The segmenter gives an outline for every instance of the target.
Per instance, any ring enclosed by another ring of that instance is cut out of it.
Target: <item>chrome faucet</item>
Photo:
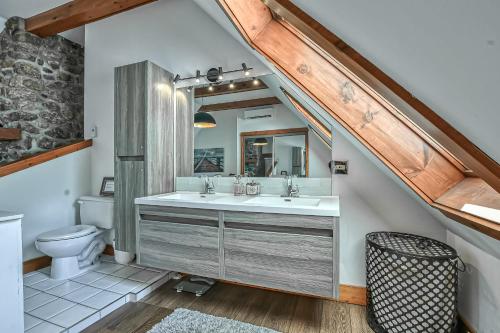
[[[286,191],[285,195],[282,196],[286,197],[299,197],[299,186],[293,184],[293,180],[294,176],[287,176],[285,177],[286,185]]]
[[[202,194],[215,194],[215,189],[214,178],[219,176],[210,177],[206,175],[199,177],[202,179],[203,185],[204,190],[203,190]]]

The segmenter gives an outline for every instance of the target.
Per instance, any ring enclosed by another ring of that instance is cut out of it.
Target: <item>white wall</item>
[[[76,201],[79,197],[90,193],[90,149],[84,149],[4,177],[0,178],[0,209],[23,213],[24,217],[22,224],[23,248],[23,259],[27,260],[44,255],[35,249],[34,242],[39,234],[53,229],[76,224],[79,219],[79,212]]]
[[[379,231],[397,231],[421,235],[445,242],[445,230],[441,224],[412,196],[394,182],[380,170],[350,142],[343,135],[337,135],[334,144],[333,156],[335,160],[349,160],[349,175],[334,175],[334,192],[340,196],[340,207],[341,211],[340,226],[340,283],[365,286],[365,235],[370,232]]]
[[[85,65],[85,136],[90,138],[90,128],[97,125],[99,136],[94,141],[91,154],[92,191],[96,193],[103,176],[113,176],[113,151],[114,139],[113,68],[119,66],[145,60],[150,60],[173,73],[178,73],[182,76],[192,76],[198,68],[203,72],[214,66],[222,66],[227,69],[240,68],[242,62],[255,69],[253,75],[267,74],[269,70],[235,40],[192,1],[174,0],[162,0],[111,17],[86,26]]]
[[[500,332],[500,321],[497,316],[500,312],[500,289],[498,285],[500,280],[500,259],[493,256],[468,242],[452,232],[447,231],[447,243],[456,249],[462,260],[466,263],[467,267],[465,272],[460,274],[459,303],[460,313],[478,333],[489,333]]]

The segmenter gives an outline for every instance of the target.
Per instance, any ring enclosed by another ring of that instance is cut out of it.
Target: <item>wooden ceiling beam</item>
[[[236,101],[221,103],[203,105],[198,111],[202,112],[225,111],[223,110],[240,109],[258,107],[270,106],[272,105],[281,104],[281,101],[276,97],[265,97],[267,98],[262,98],[246,100]]]
[[[26,30],[41,37],[46,37],[90,23],[155,1],[157,0],[77,0],[73,0],[62,5],[33,16],[26,19]]]
[[[413,122],[429,136],[430,141],[435,141],[450,153],[447,158],[456,164],[453,158],[467,167],[462,171],[470,173],[468,169],[472,170],[475,176],[482,178],[500,194],[500,165],[486,154],[430,108],[368,60],[337,36],[331,32],[298,7],[288,0],[263,0],[273,13],[278,16],[310,40],[325,52],[332,56],[349,71],[366,83],[375,92],[384,98]]]
[[[257,78],[256,83],[252,80],[234,82],[234,86],[233,89],[230,85],[230,83],[213,86],[211,90],[207,87],[200,87],[195,89],[195,98],[208,97],[226,94],[245,92],[264,89],[268,88],[266,84],[261,80]]]

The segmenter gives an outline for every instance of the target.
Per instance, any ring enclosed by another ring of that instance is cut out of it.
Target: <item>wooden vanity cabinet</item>
[[[336,296],[337,274],[335,266],[338,261],[336,257],[337,234],[333,217],[326,217],[238,212],[224,212],[224,279],[234,281],[276,289],[315,295],[332,297]]]
[[[138,251],[138,263],[143,265],[264,287],[319,296],[338,297],[338,219],[331,217],[327,217],[241,212],[235,212],[139,205],[137,209]]]
[[[148,206],[139,206],[138,213],[138,229],[137,261],[142,265],[204,276],[214,278],[220,278],[219,263],[219,213],[215,211],[172,208],[166,210],[162,207]]]
[[[114,133],[115,138],[114,175],[115,180],[114,211],[115,250],[135,253],[136,237],[134,202],[135,198],[173,191],[175,178],[174,171],[174,122],[175,116],[173,74],[149,61],[144,61],[115,68]]]

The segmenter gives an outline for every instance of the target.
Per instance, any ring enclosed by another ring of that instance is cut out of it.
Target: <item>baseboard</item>
[[[23,272],[24,274],[44,268],[50,266],[51,262],[51,257],[47,256],[43,256],[32,259],[23,262]]]
[[[341,284],[339,290],[340,294],[339,301],[351,304],[360,305],[366,306],[367,302],[366,297],[366,287],[347,285]]]
[[[462,333],[476,333],[476,329],[475,331],[470,324],[460,315],[458,315],[458,327],[457,332]]]
[[[24,274],[44,268],[50,266],[51,262],[51,257],[47,256],[43,256],[32,259],[23,262],[23,272]],[[114,249],[112,245],[106,245],[105,249],[104,249],[103,253],[107,255],[114,256]]]

